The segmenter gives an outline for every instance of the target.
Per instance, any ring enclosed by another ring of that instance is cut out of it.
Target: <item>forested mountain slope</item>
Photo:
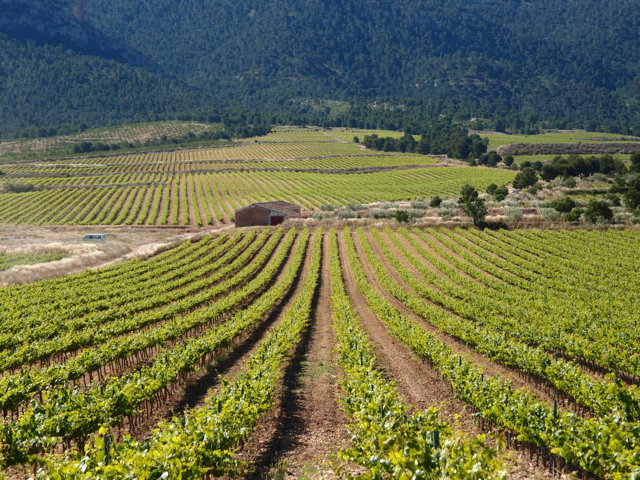
[[[513,0],[416,0],[176,0],[136,1],[126,0],[92,0],[88,3],[66,2],[77,21],[112,42],[118,52],[136,52],[130,61],[123,54],[110,56],[128,63],[159,69],[167,75],[215,97],[289,121],[322,121],[327,99],[351,102],[353,108],[332,112],[333,123],[375,122],[397,125],[443,114],[459,120],[482,119],[482,127],[524,130],[539,127],[582,127],[625,131],[639,126],[640,70],[640,10],[634,0],[591,1]],[[205,109],[217,103],[206,98],[198,103]],[[172,112],[173,108],[158,106],[158,113]],[[379,105],[392,106],[381,114]],[[188,102],[181,111],[193,111]],[[98,48],[92,53],[105,57]]]
[[[89,23],[88,3],[84,1],[52,0],[37,2],[29,0],[0,0],[0,7],[2,11],[0,18],[0,32],[20,40],[33,40],[39,43],[58,43],[69,49],[79,52],[103,57],[116,59],[137,66],[142,66],[151,70],[159,71],[159,67],[139,53],[126,45],[123,41],[107,37]]]
[[[30,1],[26,0],[0,0],[0,134],[13,133],[32,127],[55,128],[59,131],[78,129],[82,124],[99,125],[156,118],[193,109],[208,95],[179,81],[162,77],[160,67],[121,40],[107,37],[86,21],[86,6],[65,0]]]

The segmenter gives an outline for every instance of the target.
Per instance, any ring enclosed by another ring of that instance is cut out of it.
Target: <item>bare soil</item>
[[[88,268],[95,268],[131,258],[149,256],[176,245],[185,240],[201,233],[196,229],[176,229],[117,227],[57,226],[44,227],[31,226],[0,226],[0,250],[9,253],[44,253],[54,251],[68,253],[67,257],[57,261],[25,266],[17,266],[0,273],[0,286],[25,283],[82,271]],[[105,233],[108,239],[103,242],[87,242],[82,240],[86,233]]]
[[[245,478],[250,479],[274,478],[293,479],[323,479],[334,478],[332,463],[337,452],[348,444],[349,436],[346,426],[348,420],[340,405],[339,373],[336,368],[334,350],[336,342],[331,319],[328,247],[327,236],[323,240],[323,255],[322,272],[311,324],[304,337],[298,346],[284,372],[282,385],[277,396],[275,408],[261,419],[257,428],[243,451],[243,457],[251,466]]]
[[[50,226],[46,227],[26,226],[0,226],[0,251],[8,253],[45,253],[53,251],[68,253],[68,256],[58,261],[32,265],[17,266],[0,273],[0,286],[26,283],[103,267],[135,258],[147,258],[174,247],[187,240],[195,240],[207,235],[215,235],[234,230],[234,224],[228,224],[223,226],[198,228],[172,228],[133,226],[122,227],[104,226]],[[107,241],[82,241],[83,236],[88,233],[106,233]]]

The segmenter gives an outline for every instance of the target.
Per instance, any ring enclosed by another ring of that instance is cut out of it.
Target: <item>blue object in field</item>
[[[105,241],[106,239],[106,234],[85,234],[83,238],[83,240],[96,241]]]

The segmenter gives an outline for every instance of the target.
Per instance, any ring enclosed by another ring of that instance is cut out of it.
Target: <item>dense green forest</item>
[[[46,4],[67,5],[73,15],[56,19],[56,35],[19,35],[7,16],[0,26],[0,83],[3,94],[0,103],[1,134],[14,134],[32,126],[78,128],[82,123],[93,125],[162,118],[234,118],[262,124],[289,123],[394,128],[421,134],[438,116],[469,127],[534,133],[538,128],[578,128],[640,134],[640,17],[635,0],[590,1],[514,0],[418,0],[271,0],[260,2],[245,0],[159,0],[152,2],[124,0],[97,0],[77,2],[18,0],[18,4],[38,3],[38,31],[47,32]],[[76,47],[73,41],[79,28],[87,39]],[[22,9],[20,23],[30,11]]]

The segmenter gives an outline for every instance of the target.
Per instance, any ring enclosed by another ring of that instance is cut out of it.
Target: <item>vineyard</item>
[[[20,156],[24,157],[37,155],[38,153],[50,156],[64,152],[66,147],[74,145],[80,142],[91,142],[111,144],[141,142],[152,140],[179,138],[189,134],[197,135],[215,129],[217,125],[174,121],[131,125],[94,129],[71,135],[63,135],[41,138],[15,140],[0,142],[0,158],[5,157]]]
[[[19,265],[27,265],[58,260],[64,258],[66,255],[62,253],[10,253],[0,252],[0,271]]]
[[[343,205],[384,201],[410,200],[438,195],[445,197],[457,195],[462,185],[469,183],[482,190],[491,183],[509,183],[515,175],[514,171],[439,165],[440,160],[420,155],[365,150],[353,141],[353,136],[364,135],[367,131],[328,130],[281,127],[269,135],[228,146],[121,155],[64,158],[53,160],[32,160],[5,164],[0,167],[5,174],[4,181],[26,188],[0,194],[0,224],[70,225],[210,226],[231,223],[235,210],[254,202],[283,200],[298,204],[308,211],[325,205]]]
[[[135,259],[84,273],[0,289],[0,478],[86,479],[243,478],[446,478],[469,479],[530,478],[633,478],[640,473],[640,344],[638,329],[640,238],[637,231],[481,231],[461,229],[360,229],[339,230],[275,229],[224,233],[186,242],[147,259]]]

